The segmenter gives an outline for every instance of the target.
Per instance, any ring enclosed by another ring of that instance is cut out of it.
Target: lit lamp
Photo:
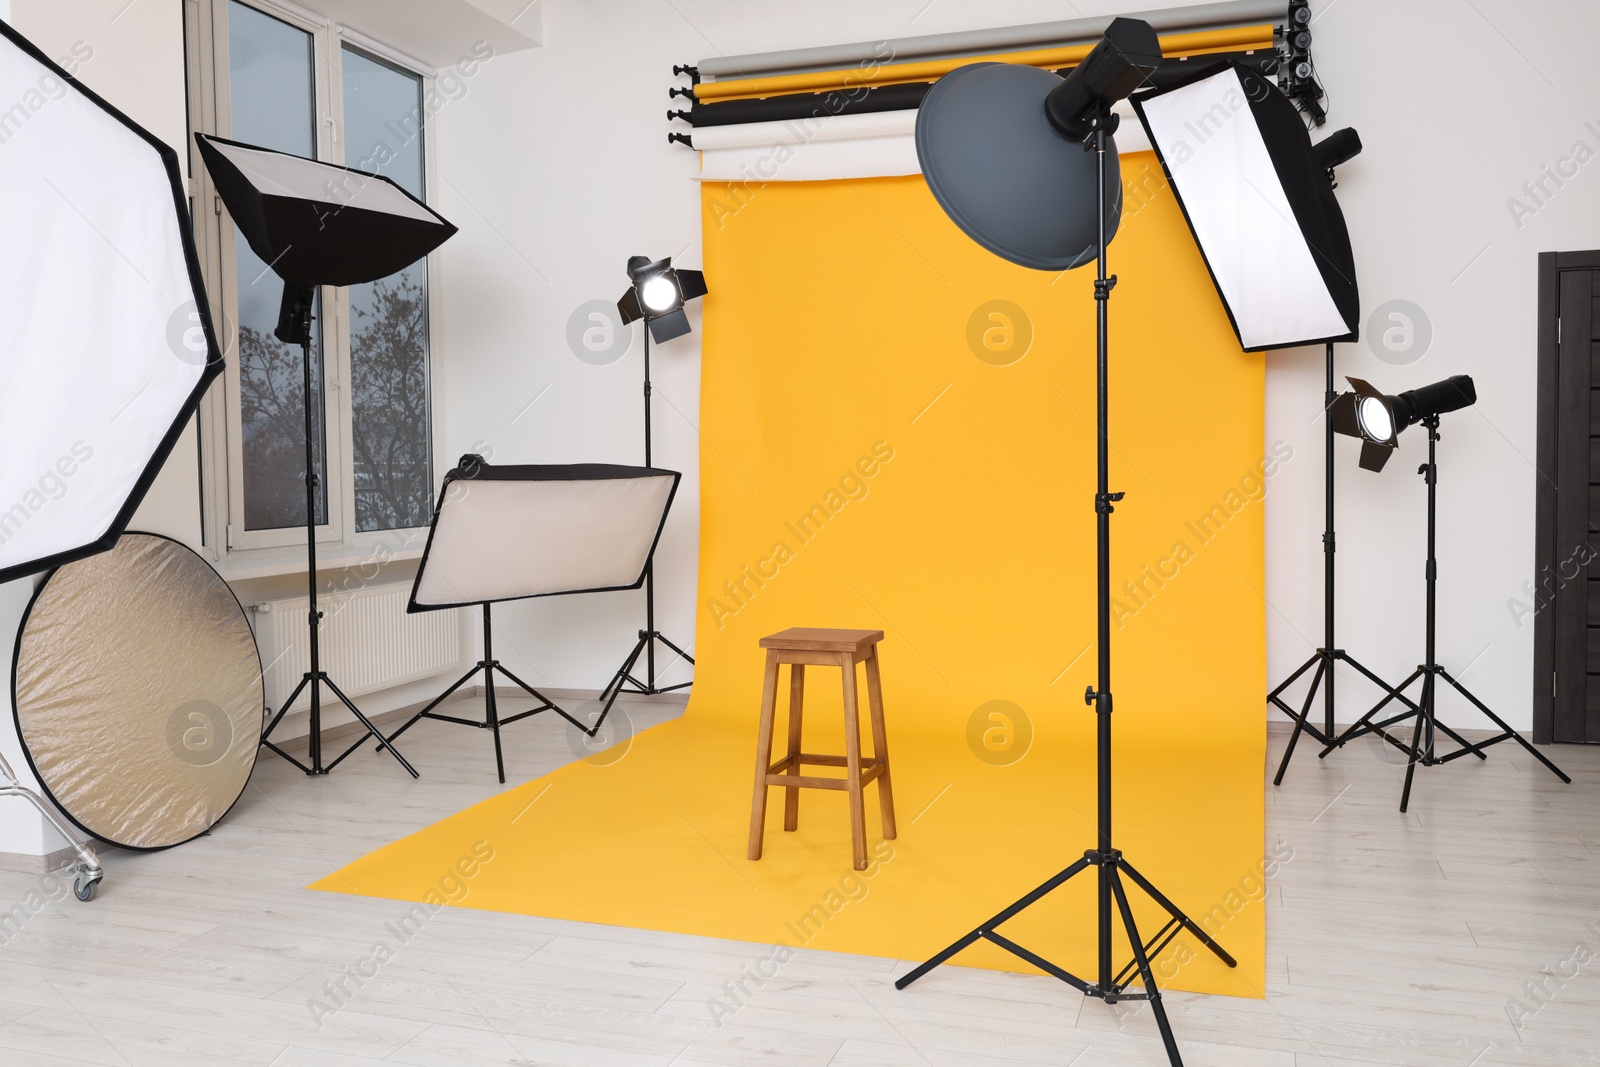
[[[1337,432],[1362,440],[1360,467],[1375,472],[1381,470],[1398,444],[1398,434],[1418,423],[1428,427],[1428,460],[1417,469],[1427,484],[1427,558],[1426,567],[1425,662],[1348,729],[1331,740],[1321,752],[1322,756],[1356,738],[1373,735],[1406,754],[1408,759],[1399,811],[1407,811],[1416,767],[1443,764],[1470,754],[1485,760],[1484,748],[1512,739],[1559,778],[1570,784],[1570,778],[1442,667],[1436,659],[1436,586],[1438,569],[1436,551],[1436,498],[1438,475],[1436,453],[1441,415],[1471,406],[1477,399],[1472,378],[1459,374],[1434,384],[1388,396],[1361,379],[1348,378],[1354,392],[1341,394],[1330,412]],[[1438,680],[1443,679],[1502,732],[1474,744],[1436,719]],[[1389,728],[1408,719],[1415,719],[1409,744],[1387,732]],[[1436,733],[1444,734],[1461,746],[1440,756],[1436,746]],[[1393,700],[1405,705],[1405,710],[1380,720],[1378,716]],[[1415,703],[1404,697],[1404,691],[1420,680],[1422,692]]]
[[[1130,864],[1112,842],[1112,695],[1110,689],[1110,516],[1123,494],[1108,489],[1107,308],[1116,279],[1106,275],[1106,249],[1116,230],[1121,191],[1111,106],[1137,88],[1161,63],[1160,43],[1151,25],[1138,19],[1116,18],[1096,46],[1066,79],[1036,68],[998,63],[977,63],[954,70],[935,83],[923,100],[916,123],[916,148],[928,186],[945,213],[975,242],[1005,259],[1033,269],[1063,272],[1096,260],[1098,476],[1094,505],[1097,525],[1097,683],[1085,693],[1097,716],[1098,806],[1097,847],[895,982],[902,989],[979,939],[987,941],[1046,971],[1084,994],[1110,1002],[1148,1000],[1172,1066],[1182,1065],[1149,958],[1185,930],[1231,967],[1237,962]],[[1092,866],[1097,879],[1097,976],[1084,979],[1012,941],[997,928]],[[1168,917],[1160,932],[1147,941],[1138,931],[1124,878],[1148,896]],[[1119,914],[1134,959],[1119,971],[1114,965],[1114,921]]]
[[[650,348],[652,337],[658,344],[685,335],[692,330],[683,305],[708,293],[702,271],[672,267],[671,257],[653,261],[643,255],[629,258],[627,270],[631,284],[617,304],[624,325],[644,319],[644,466],[652,466],[652,392],[650,372]],[[695,658],[656,629],[654,619],[653,552],[644,574],[647,625],[638,632],[637,642],[601,695],[602,709],[596,725],[606,717],[623,689],[642,694],[659,694],[689,687],[692,681],[663,686],[657,682],[656,646],[658,642],[693,666]],[[633,673],[642,655],[646,663],[645,678],[637,679]]]
[[[1330,410],[1334,432],[1363,440],[1359,464],[1365,470],[1380,472],[1398,444],[1398,434],[1408,427],[1446,413],[1474,405],[1477,399],[1473,382],[1469,376],[1457,375],[1436,383],[1395,395],[1385,395],[1364,380],[1352,377],[1346,378],[1354,391],[1338,396]]]
[[[633,284],[617,303],[625,325],[644,318],[655,341],[661,343],[688,333],[691,328],[683,308],[686,302],[706,295],[707,291],[702,271],[672,268],[670,257],[652,262],[641,255],[629,259],[628,274]]]

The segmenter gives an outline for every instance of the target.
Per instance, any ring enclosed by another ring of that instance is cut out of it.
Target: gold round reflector
[[[264,702],[261,662],[245,613],[229,587],[202,558],[178,542],[152,534],[128,533],[109,551],[58,568],[49,575],[30,605],[18,639],[13,685],[16,720],[27,758],[46,793],[76,826],[95,838],[131,849],[162,849],[191,839],[215,825],[241,796],[257,758]]]

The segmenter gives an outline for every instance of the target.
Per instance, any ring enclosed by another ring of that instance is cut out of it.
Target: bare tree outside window
[[[349,289],[353,466],[357,530],[362,531],[413,528],[429,524],[433,485],[429,403],[427,264],[418,263],[388,278]],[[383,174],[420,199],[424,197],[422,78],[346,46],[342,54],[348,161],[354,167]]]
[[[250,529],[276,529],[301,525],[305,522],[305,419],[302,351],[277,340],[269,330],[241,324],[238,337],[241,422],[245,461],[243,465],[246,526]],[[316,507],[318,525],[327,522],[325,464],[322,451],[321,400],[312,407],[317,444],[315,468],[321,480]],[[314,384],[323,381],[319,338],[313,338],[312,373]]]
[[[386,279],[351,289],[352,409],[357,528],[362,531],[419,527],[429,523],[432,487],[428,400],[426,272],[420,263]]]

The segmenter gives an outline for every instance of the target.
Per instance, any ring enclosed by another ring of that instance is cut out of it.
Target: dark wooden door
[[[1600,252],[1542,254],[1539,263],[1538,503],[1536,569],[1533,594],[1526,603],[1535,608],[1534,740],[1600,744]]]

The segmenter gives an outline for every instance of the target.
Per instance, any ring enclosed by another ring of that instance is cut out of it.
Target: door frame
[[[1551,603],[1539,605],[1542,578],[1558,565],[1555,548],[1559,439],[1558,396],[1560,341],[1560,273],[1571,270],[1600,270],[1600,251],[1576,252],[1545,252],[1538,255],[1537,342],[1536,546],[1534,603],[1537,607],[1534,618],[1533,735],[1534,743],[1546,744],[1554,742],[1556,703],[1556,614]]]

